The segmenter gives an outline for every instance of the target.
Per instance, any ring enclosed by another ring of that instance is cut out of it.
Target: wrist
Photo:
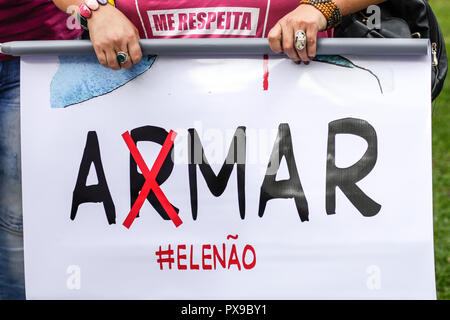
[[[94,21],[100,16],[106,15],[108,10],[114,10],[115,2],[114,0],[85,0],[81,1],[78,7],[79,11],[79,15],[80,23],[84,30],[88,30],[90,24]]]
[[[340,9],[337,5],[335,1],[331,0],[301,0],[300,5],[310,5],[320,11],[325,18],[326,22],[326,26],[325,29],[328,30],[333,28],[337,26],[341,23],[342,19],[342,15]]]

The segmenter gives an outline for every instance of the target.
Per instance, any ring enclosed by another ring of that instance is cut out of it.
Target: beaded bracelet
[[[306,4],[314,6],[317,9],[324,15],[327,21],[327,25],[326,29],[328,30],[333,28],[339,25],[342,20],[342,16],[339,8],[334,1],[330,0],[302,0],[299,4]]]
[[[87,20],[91,17],[93,11],[97,10],[99,7],[99,5],[105,5],[109,3],[111,5],[115,6],[115,1],[113,0],[85,0],[84,2],[79,5],[79,18],[80,24],[83,29],[88,30],[87,24]]]

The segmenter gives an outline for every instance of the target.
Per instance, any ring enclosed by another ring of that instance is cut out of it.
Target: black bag
[[[430,39],[432,47],[432,101],[438,96],[442,89],[446,76],[448,68],[448,64],[445,44],[443,36],[436,17],[433,12],[430,6],[426,0],[390,0],[378,5],[381,10],[381,18],[380,29],[371,29],[368,25],[369,14],[365,10],[354,14],[343,17],[342,24],[335,29],[335,37],[362,38],[425,38]]]

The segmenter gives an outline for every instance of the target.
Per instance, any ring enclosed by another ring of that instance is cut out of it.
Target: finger
[[[310,60],[308,56],[306,46],[307,46],[306,44],[304,49],[300,50],[297,48],[295,48],[296,51],[298,55],[303,62],[309,63]],[[306,34],[306,31],[304,27],[300,27],[293,31],[295,32],[299,30],[303,30]],[[306,36],[306,41],[308,41],[308,33]]]
[[[282,30],[281,26],[278,22],[269,32],[268,37],[268,39],[271,50],[277,53],[282,53],[283,50],[282,47],[281,39],[282,35]]]
[[[131,63],[134,64],[138,63],[142,58],[142,52],[139,43],[137,39],[133,39],[135,40],[128,43],[128,51]]]
[[[105,52],[99,47],[98,46],[94,46],[94,50],[98,60],[101,65],[105,67],[108,67],[106,56]]]
[[[121,68],[129,69],[132,65],[131,58],[130,60],[130,55],[128,51],[128,47],[126,43],[124,43],[120,48],[120,50],[116,50],[117,54],[119,52],[123,52],[127,54],[128,55],[124,63],[119,63]]]
[[[120,68],[120,66],[117,60],[117,53],[111,48],[106,50],[105,50],[107,62],[108,67],[114,70],[119,70]]]
[[[311,60],[316,56],[317,50],[317,38],[318,30],[316,26],[311,26],[313,27],[308,28],[307,33],[307,54],[310,60]]]
[[[282,46],[283,50],[288,57],[295,62],[300,62],[301,60],[297,53],[297,51],[294,47],[294,33],[292,27],[282,26]]]

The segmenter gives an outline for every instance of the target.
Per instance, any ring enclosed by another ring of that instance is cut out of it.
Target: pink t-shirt
[[[128,17],[139,30],[141,38],[195,37],[267,37],[270,30],[281,18],[299,5],[300,0],[167,0],[116,0],[116,7]],[[319,37],[332,37],[332,31],[319,33]]]
[[[75,39],[81,35],[82,31],[79,29],[69,30],[66,23],[69,16],[57,8],[51,0],[0,0],[0,43],[11,41],[26,40],[60,40]],[[0,61],[10,59],[13,57],[0,54]]]

